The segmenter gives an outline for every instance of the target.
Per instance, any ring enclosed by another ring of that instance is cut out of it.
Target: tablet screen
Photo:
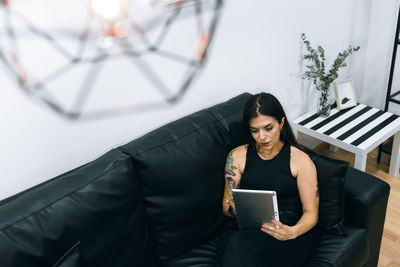
[[[247,228],[253,228],[257,229],[261,228],[263,223],[269,222],[273,219],[279,220],[279,213],[278,209],[277,196],[275,191],[256,190],[238,189],[234,189],[232,190],[236,211],[236,216],[238,223],[240,229]]]

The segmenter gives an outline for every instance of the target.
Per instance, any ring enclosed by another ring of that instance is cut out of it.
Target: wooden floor
[[[382,152],[382,159],[379,165],[376,160],[378,152],[376,148],[368,154],[366,172],[375,176],[389,183],[391,187],[385,223],[380,255],[378,265],[379,267],[394,266],[400,266],[400,175],[395,177],[388,174],[390,157],[386,154]],[[314,150],[316,150],[335,158],[349,161],[353,167],[354,162],[354,154],[340,149],[336,152],[330,152],[328,144],[323,143]]]

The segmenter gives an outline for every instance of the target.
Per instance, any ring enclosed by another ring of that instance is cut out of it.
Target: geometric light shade
[[[214,35],[222,5],[222,0],[77,0],[0,0],[0,58],[21,89],[31,97],[43,103],[64,117],[72,119],[89,119],[115,115],[128,112],[138,112],[171,104],[181,99],[205,63],[210,43]]]

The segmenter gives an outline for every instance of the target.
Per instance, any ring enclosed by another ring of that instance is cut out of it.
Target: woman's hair
[[[249,145],[255,145],[255,142],[251,134],[250,129],[250,120],[257,117],[261,115],[269,116],[274,118],[280,123],[283,117],[285,118],[283,126],[280,135],[280,140],[289,145],[293,146],[298,147],[298,143],[294,135],[290,125],[288,121],[283,108],[279,101],[276,97],[271,94],[267,93],[258,93],[260,94],[253,95],[248,101],[245,106],[243,114],[243,124],[246,141]]]

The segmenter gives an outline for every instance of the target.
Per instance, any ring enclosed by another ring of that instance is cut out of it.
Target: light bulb
[[[120,0],[91,0],[91,7],[94,13],[99,15],[108,20],[113,20],[117,18],[121,13],[122,9]]]

